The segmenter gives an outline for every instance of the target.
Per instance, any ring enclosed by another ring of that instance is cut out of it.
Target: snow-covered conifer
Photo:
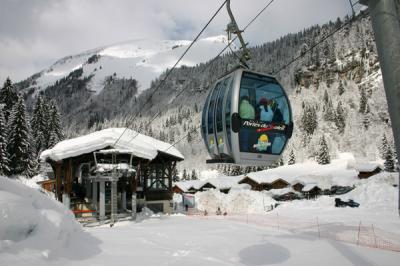
[[[395,162],[393,152],[391,147],[389,145],[384,158],[385,159],[384,166],[386,171],[390,172],[394,172],[395,170]]]
[[[47,148],[47,140],[45,136],[47,135],[48,129],[48,121],[46,115],[45,117],[45,112],[47,112],[47,108],[46,108],[41,95],[39,95],[36,104],[34,108],[32,117],[30,125],[31,125],[32,135],[34,143],[33,143],[36,155],[43,149]]]
[[[345,90],[344,87],[343,83],[341,80],[339,83],[338,90],[338,94],[341,95],[343,94]]]
[[[346,120],[344,111],[342,105],[341,101],[339,101],[337,106],[336,111],[335,124],[340,134],[342,134],[344,131],[346,124]]]
[[[9,138],[7,148],[10,160],[10,164],[9,166],[11,175],[16,175],[21,174],[29,176],[33,176],[35,169],[35,164],[36,164],[31,146],[31,138],[29,129],[29,125],[25,108],[24,100],[22,96],[18,96],[17,102],[14,106],[9,120]]]
[[[317,162],[320,164],[329,164],[330,162],[330,160],[329,149],[324,136],[322,136],[319,142],[319,149],[317,153]]]
[[[363,114],[366,112],[367,108],[368,101],[367,98],[366,93],[364,88],[361,88],[360,93],[360,99],[359,108],[359,112]]]
[[[5,175],[10,172],[9,171],[9,162],[7,150],[7,134],[6,130],[4,114],[2,109],[0,109],[0,175]]]
[[[1,90],[0,91],[0,104],[4,105],[3,109],[4,111],[4,115],[6,123],[8,122],[13,107],[17,100],[18,96],[16,90],[15,90],[11,80],[8,76]]]
[[[295,164],[296,160],[295,157],[294,150],[292,149],[289,155],[288,165],[292,165]]]
[[[193,169],[191,175],[191,180],[198,180],[198,177],[196,172],[195,169]]]
[[[48,148],[52,147],[59,142],[64,139],[63,135],[60,116],[57,106],[53,102],[50,106],[50,116],[49,129],[49,133]]]

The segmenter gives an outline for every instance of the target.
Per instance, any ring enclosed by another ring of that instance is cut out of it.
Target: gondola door
[[[228,134],[230,134],[230,130],[229,121],[226,121],[225,116],[226,118],[226,113],[230,113],[230,104],[226,104],[230,102],[230,94],[232,82],[232,76],[229,76],[220,82],[219,94],[215,103],[216,104],[214,117],[215,125],[215,133],[217,144],[218,153],[220,159],[231,159],[230,151],[230,147],[228,139]],[[230,118],[230,115],[227,117]]]
[[[219,156],[217,142],[215,132],[216,131],[216,127],[214,119],[215,115],[216,101],[217,101],[221,86],[221,82],[218,82],[214,87],[207,102],[208,104],[205,115],[206,123],[206,131],[205,138],[207,145],[208,150],[212,158],[215,158]]]

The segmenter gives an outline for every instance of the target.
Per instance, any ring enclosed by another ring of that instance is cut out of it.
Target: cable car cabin
[[[220,78],[214,85],[207,98],[203,109],[202,120],[202,136],[211,158],[207,163],[232,163],[246,165],[270,165],[274,163],[280,158],[288,140],[292,136],[293,126],[291,108],[288,98],[283,88],[274,77],[253,72],[242,68],[238,68]]]

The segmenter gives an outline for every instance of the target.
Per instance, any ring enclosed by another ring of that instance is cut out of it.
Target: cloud
[[[36,0],[27,1],[21,0],[2,0],[0,11],[0,83],[7,75],[17,81],[25,78],[47,67],[62,57],[98,47],[132,39],[150,38],[155,39],[193,39],[221,4],[223,0],[205,0],[201,1],[189,0],[170,0],[166,1],[152,0]],[[328,0],[304,0],[300,1],[286,0],[275,0],[271,5],[251,26],[244,34],[247,41],[251,44],[257,44],[272,40],[290,32],[296,32],[314,24],[326,22],[350,13],[350,8],[347,0],[334,1]],[[232,9],[239,25],[242,29],[257,12],[267,4],[270,0],[232,0]],[[225,7],[208,28],[203,36],[210,36],[223,34],[229,20]]]

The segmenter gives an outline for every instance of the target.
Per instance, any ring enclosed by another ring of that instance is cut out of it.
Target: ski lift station
[[[131,214],[134,218],[137,211],[145,206],[156,212],[171,213],[173,194],[172,187],[172,178],[175,172],[176,163],[184,159],[183,155],[174,147],[169,144],[125,128],[110,128],[72,139],[65,140],[57,144],[51,149],[46,150],[41,153],[41,159],[51,165],[54,173],[56,198],[73,211],[77,215],[85,216],[89,215],[97,217],[102,220],[110,217],[112,222],[116,221],[118,215]]]

